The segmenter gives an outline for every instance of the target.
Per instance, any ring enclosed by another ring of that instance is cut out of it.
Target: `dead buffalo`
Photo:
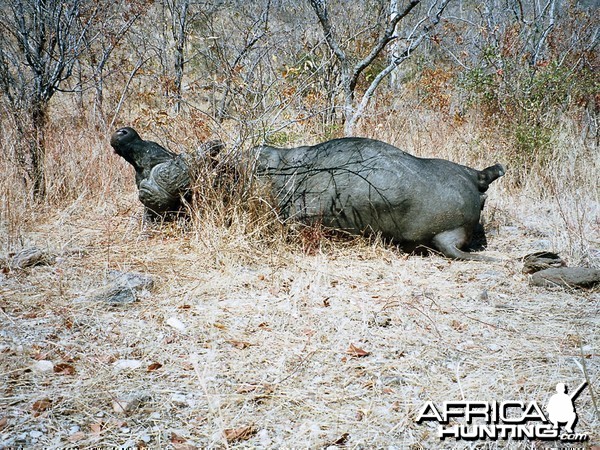
[[[191,186],[195,171],[206,165],[217,169],[215,158],[224,146],[221,141],[211,141],[202,145],[195,151],[188,154],[175,154],[155,142],[142,140],[138,133],[132,128],[125,127],[119,129],[112,134],[110,143],[116,153],[125,159],[135,170],[135,181],[138,188],[138,198],[145,207],[145,216],[150,219],[161,218],[166,219],[176,217],[183,207],[184,200],[189,202],[191,198]]]
[[[280,215],[286,219],[295,219],[308,223],[320,222],[326,226],[355,234],[378,233],[409,251],[422,246],[435,248],[449,258],[483,260],[488,258],[460,250],[468,246],[479,223],[481,213],[489,184],[506,172],[500,163],[480,171],[445,160],[418,158],[384,142],[362,138],[341,138],[315,145],[286,149],[263,146],[255,148],[257,175],[270,184]]]

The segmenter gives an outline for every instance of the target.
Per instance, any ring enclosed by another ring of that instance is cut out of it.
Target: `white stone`
[[[46,360],[38,360],[32,367],[32,369],[36,372],[42,373],[47,372],[52,372],[54,368],[54,365],[52,361]]]
[[[166,324],[170,326],[183,333],[186,331],[186,326],[178,319],[174,317],[170,317],[166,322]]]
[[[114,369],[119,371],[124,370],[132,370],[137,369],[142,365],[142,361],[138,360],[134,360],[124,359],[123,360],[119,360],[114,363]]]

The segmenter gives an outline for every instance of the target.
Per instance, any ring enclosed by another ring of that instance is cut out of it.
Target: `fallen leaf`
[[[33,411],[33,415],[37,417],[38,416],[43,412],[49,409],[52,405],[52,400],[48,398],[43,398],[45,399],[38,400],[33,403],[32,408]]]
[[[126,421],[115,418],[110,418],[108,421],[109,424],[117,428],[122,428],[128,425]]]
[[[148,366],[147,371],[154,371],[159,369],[163,366],[161,363],[155,362],[153,363],[152,363]]]
[[[67,440],[70,442],[76,442],[82,440],[86,438],[86,434],[84,432],[80,431],[79,431],[68,437]]]
[[[371,354],[370,353],[370,352],[364,350],[358,347],[353,344],[350,344],[350,346],[346,352],[348,354],[353,357],[365,357]]]
[[[214,322],[216,323],[213,323],[213,326],[219,329],[224,329],[228,328],[223,324],[218,322]]]
[[[247,440],[256,434],[257,430],[254,426],[248,426],[234,429],[228,429],[224,430],[225,437],[228,442],[232,442],[240,440]]]
[[[243,341],[231,340],[226,341],[238,349],[244,349],[252,345],[251,343]]]
[[[61,363],[54,365],[54,373],[55,373],[63,375],[74,375],[76,372],[75,367],[71,365],[66,363]]]
[[[174,449],[175,450],[197,450],[197,447],[191,444],[187,443],[173,443],[172,445]]]
[[[331,442],[327,443],[322,447],[325,448],[332,446],[344,446],[347,442],[349,437],[349,433],[343,433],[338,439]]]
[[[465,330],[466,329],[466,325],[457,320],[452,320],[451,323],[451,327],[457,331],[459,331],[460,332]]]
[[[8,421],[7,417],[3,417],[1,418],[0,419],[0,430],[1,430],[7,426]]]
[[[65,327],[65,328],[69,329],[69,330],[73,328],[74,323],[72,319],[70,318],[65,318],[63,319],[63,323]]]
[[[38,351],[32,358],[38,361],[42,360],[46,360],[48,356],[48,354],[47,353],[43,353]]]
[[[180,436],[173,432],[172,432],[170,437],[171,443],[176,444],[181,444],[186,442],[186,439]]]
[[[101,422],[97,422],[90,425],[90,429],[93,434],[100,434],[102,430],[102,427],[103,423]]]
[[[235,391],[240,394],[245,394],[253,392],[257,390],[260,386],[261,385],[245,385],[240,387]]]

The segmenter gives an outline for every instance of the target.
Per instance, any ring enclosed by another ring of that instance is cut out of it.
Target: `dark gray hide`
[[[500,163],[480,171],[445,160],[418,158],[383,142],[362,138],[342,138],[311,146],[285,149],[263,146],[256,148],[257,174],[270,182],[282,217],[312,223],[320,221],[326,226],[356,234],[377,233],[411,251],[420,246],[432,246],[449,258],[462,259],[489,259],[482,256],[470,254],[460,250],[469,244],[478,225],[489,184],[505,173]]]
[[[147,216],[152,217],[178,212],[182,206],[182,199],[190,200],[190,193],[193,174],[191,172],[199,167],[202,162],[213,160],[222,148],[222,143],[218,141],[213,141],[199,148],[195,154],[189,155],[184,154],[178,155],[166,149],[155,142],[142,140],[136,131],[129,127],[118,129],[111,137],[111,145],[117,154],[121,156],[134,167],[136,175],[135,177],[139,199],[146,208]]]

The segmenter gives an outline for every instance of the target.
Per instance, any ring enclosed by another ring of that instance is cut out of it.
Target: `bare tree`
[[[400,11],[397,0],[391,0],[389,13],[376,40],[365,56],[357,60],[344,49],[330,19],[326,0],[309,0],[317,16],[325,37],[327,44],[335,55],[341,67],[341,86],[344,98],[344,131],[346,135],[351,135],[357,122],[363,114],[378,87],[383,80],[403,62],[411,56],[415,50],[430,34],[432,30],[439,22],[442,14],[450,0],[443,0],[438,4],[437,0],[432,3],[426,15],[410,28],[403,40],[403,47],[396,46],[395,51],[387,65],[378,71],[358,101],[356,97],[356,89],[358,81],[365,71],[382,53],[390,43],[400,38],[396,32],[398,24],[410,15],[421,0],[412,0]]]
[[[188,13],[190,5],[190,0],[167,0],[166,3],[171,15],[171,27],[174,43],[173,56],[174,54],[174,67],[175,77],[174,81],[175,101],[175,111],[179,112],[181,106],[182,82],[184,73],[185,57],[185,46],[187,38],[187,28],[189,24],[189,17]]]
[[[234,81],[239,78],[238,73],[241,67],[246,61],[249,55],[259,42],[267,36],[271,1],[267,0],[264,8],[261,13],[251,24],[245,31],[241,48],[233,50],[235,56],[232,60],[226,56],[227,50],[224,48],[217,48],[218,58],[225,66],[226,75],[223,93],[215,114],[216,118],[219,122],[223,121],[227,115],[227,110],[231,100],[231,92],[234,88]],[[259,55],[258,59],[262,59]]]
[[[95,91],[93,112],[96,119],[105,125],[106,123],[104,111],[104,89],[107,67],[114,51],[118,48],[126,34],[141,15],[143,9],[133,1],[125,5],[123,0],[119,2],[100,2],[98,7],[102,8],[100,12],[101,20],[96,20],[91,31],[82,35],[83,41],[86,48],[86,59],[80,58],[78,62],[86,67],[93,82]],[[82,85],[84,80],[80,80],[78,84]]]
[[[45,129],[48,119],[48,109],[49,101],[71,75],[75,64],[84,47],[82,40],[96,16],[97,10],[93,7],[84,11],[85,7],[92,5],[76,0],[16,0],[0,8],[0,89],[14,117],[20,142],[18,159],[33,182],[33,193],[36,198],[45,197]]]

